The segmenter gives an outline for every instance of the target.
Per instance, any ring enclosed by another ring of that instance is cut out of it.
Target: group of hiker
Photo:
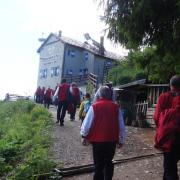
[[[53,100],[58,99],[57,118],[57,123],[64,127],[64,120],[67,109],[70,114],[70,121],[76,120],[75,119],[77,104],[80,104],[79,110],[79,118],[81,121],[81,128],[80,133],[82,137],[82,144],[85,145],[92,144],[92,149],[94,164],[94,180],[111,180],[113,176],[114,167],[112,162],[115,152],[116,147],[121,148],[125,141],[125,127],[121,109],[119,105],[114,100],[114,95],[111,83],[101,86],[94,95],[94,100],[91,102],[91,95],[87,93],[84,98],[80,103],[80,91],[76,83],[68,84],[64,78],[53,94]],[[174,75],[170,81],[170,91],[160,95],[158,99],[154,115],[154,119],[156,126],[155,147],[163,152],[164,160],[163,164],[164,170],[163,180],[179,180],[178,173],[177,163],[180,159],[180,75]]]
[[[55,89],[51,89],[50,86],[48,88],[42,87],[39,86],[36,90],[35,95],[35,99],[36,103],[43,104],[45,105],[43,106],[49,109],[50,104],[55,103],[52,99],[55,92],[56,87],[57,88],[56,86]]]
[[[66,113],[67,109],[70,115],[70,119],[71,121],[75,120],[75,116],[77,107],[80,103],[81,97],[80,90],[76,83],[74,83],[74,82],[70,84],[66,82],[66,79],[62,79],[62,81],[60,85],[57,88],[53,97],[54,101],[56,99],[58,99],[57,115],[57,119],[56,123],[60,123],[60,126],[64,126],[64,120]]]
[[[80,133],[82,136],[82,144],[86,145],[91,142],[92,146],[93,156],[95,170],[93,180],[112,180],[114,168],[112,161],[115,153],[115,148],[117,147],[121,148],[123,146],[125,139],[125,129],[123,117],[121,112],[121,108],[113,101],[113,94],[110,86],[101,86],[96,95],[96,100],[89,109],[89,110],[85,117],[82,125]],[[162,151],[163,155],[163,167],[164,169],[163,180],[179,180],[178,171],[178,164],[177,164],[180,159],[180,75],[174,75],[170,80],[170,92],[163,93],[159,96],[155,110],[154,117],[153,117],[156,125],[155,146],[158,150]]]
[[[38,103],[43,104],[45,100],[45,94],[46,88],[45,87],[41,87],[39,86],[36,90],[35,95],[35,99],[36,103]]]
[[[70,115],[70,119],[72,122],[75,118],[76,111],[77,107],[80,103],[81,99],[81,92],[76,83],[74,83],[74,82],[70,84],[66,82],[66,79],[62,79],[62,81],[60,85],[58,83],[54,90],[49,87],[46,89],[44,86],[43,88],[39,87],[38,87],[35,93],[35,101],[38,103],[44,104],[45,107],[49,109],[50,104],[57,106],[57,123],[60,123],[60,127],[64,125],[64,118],[67,110]]]

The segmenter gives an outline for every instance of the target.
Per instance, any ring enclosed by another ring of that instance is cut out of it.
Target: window
[[[88,52],[85,52],[84,55],[84,60],[88,60],[89,56]]]
[[[51,77],[55,76],[59,76],[59,71],[60,73],[59,66],[55,67],[52,67],[51,70]]]
[[[105,64],[106,67],[108,67],[112,66],[112,62],[110,61],[106,61]]]
[[[71,50],[69,49],[67,53],[69,55],[67,56],[74,57],[75,57],[75,50]]]
[[[83,70],[81,69],[80,68],[79,73],[80,76],[83,75]]]
[[[68,69],[67,71],[67,75],[73,75],[73,70],[72,69]]]
[[[83,71],[84,75],[87,75],[88,73],[88,68],[85,68]]]
[[[40,72],[40,79],[47,78],[47,69],[41,69]]]

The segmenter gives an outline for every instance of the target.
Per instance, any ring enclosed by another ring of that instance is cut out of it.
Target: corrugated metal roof
[[[38,49],[37,52],[39,53],[44,45],[45,45],[48,40],[51,36],[55,36],[57,39],[58,40],[64,43],[84,49],[93,53],[100,56],[115,60],[122,60],[123,57],[114,53],[110,52],[105,50],[103,55],[102,53],[101,55],[99,48],[90,44],[89,44],[86,42],[83,43],[79,41],[66,37],[62,36],[60,37],[53,33],[50,33],[50,34],[47,38],[41,45]]]

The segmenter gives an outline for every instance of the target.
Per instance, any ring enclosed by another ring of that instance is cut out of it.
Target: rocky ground
[[[91,146],[81,146],[80,127],[80,122],[77,117],[75,121],[70,121],[68,113],[65,118],[64,126],[62,127],[55,123],[54,128],[54,144],[52,149],[53,155],[52,159],[57,163],[59,167],[70,167],[79,165],[83,165],[93,163],[92,155]],[[114,175],[113,180],[161,180],[163,172],[162,165],[162,156],[158,156],[152,158],[146,159],[115,165]],[[115,155],[114,160],[143,155],[155,153],[158,152],[154,149],[153,145],[154,129],[144,129],[132,127],[126,127],[126,143],[122,149],[117,149]],[[64,178],[62,179],[71,180],[91,180],[94,174],[90,173],[91,174],[87,174]],[[55,118],[56,116],[56,108],[51,106],[50,110]],[[57,120],[54,118],[54,122]]]

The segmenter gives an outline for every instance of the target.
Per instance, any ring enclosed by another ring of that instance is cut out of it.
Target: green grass
[[[52,123],[51,114],[45,109],[41,106],[39,106],[32,102],[20,100],[16,102],[0,102],[0,178],[11,179],[35,179],[34,176],[36,174],[41,174],[49,172],[53,168],[55,164],[50,159],[49,149],[52,143]]]

